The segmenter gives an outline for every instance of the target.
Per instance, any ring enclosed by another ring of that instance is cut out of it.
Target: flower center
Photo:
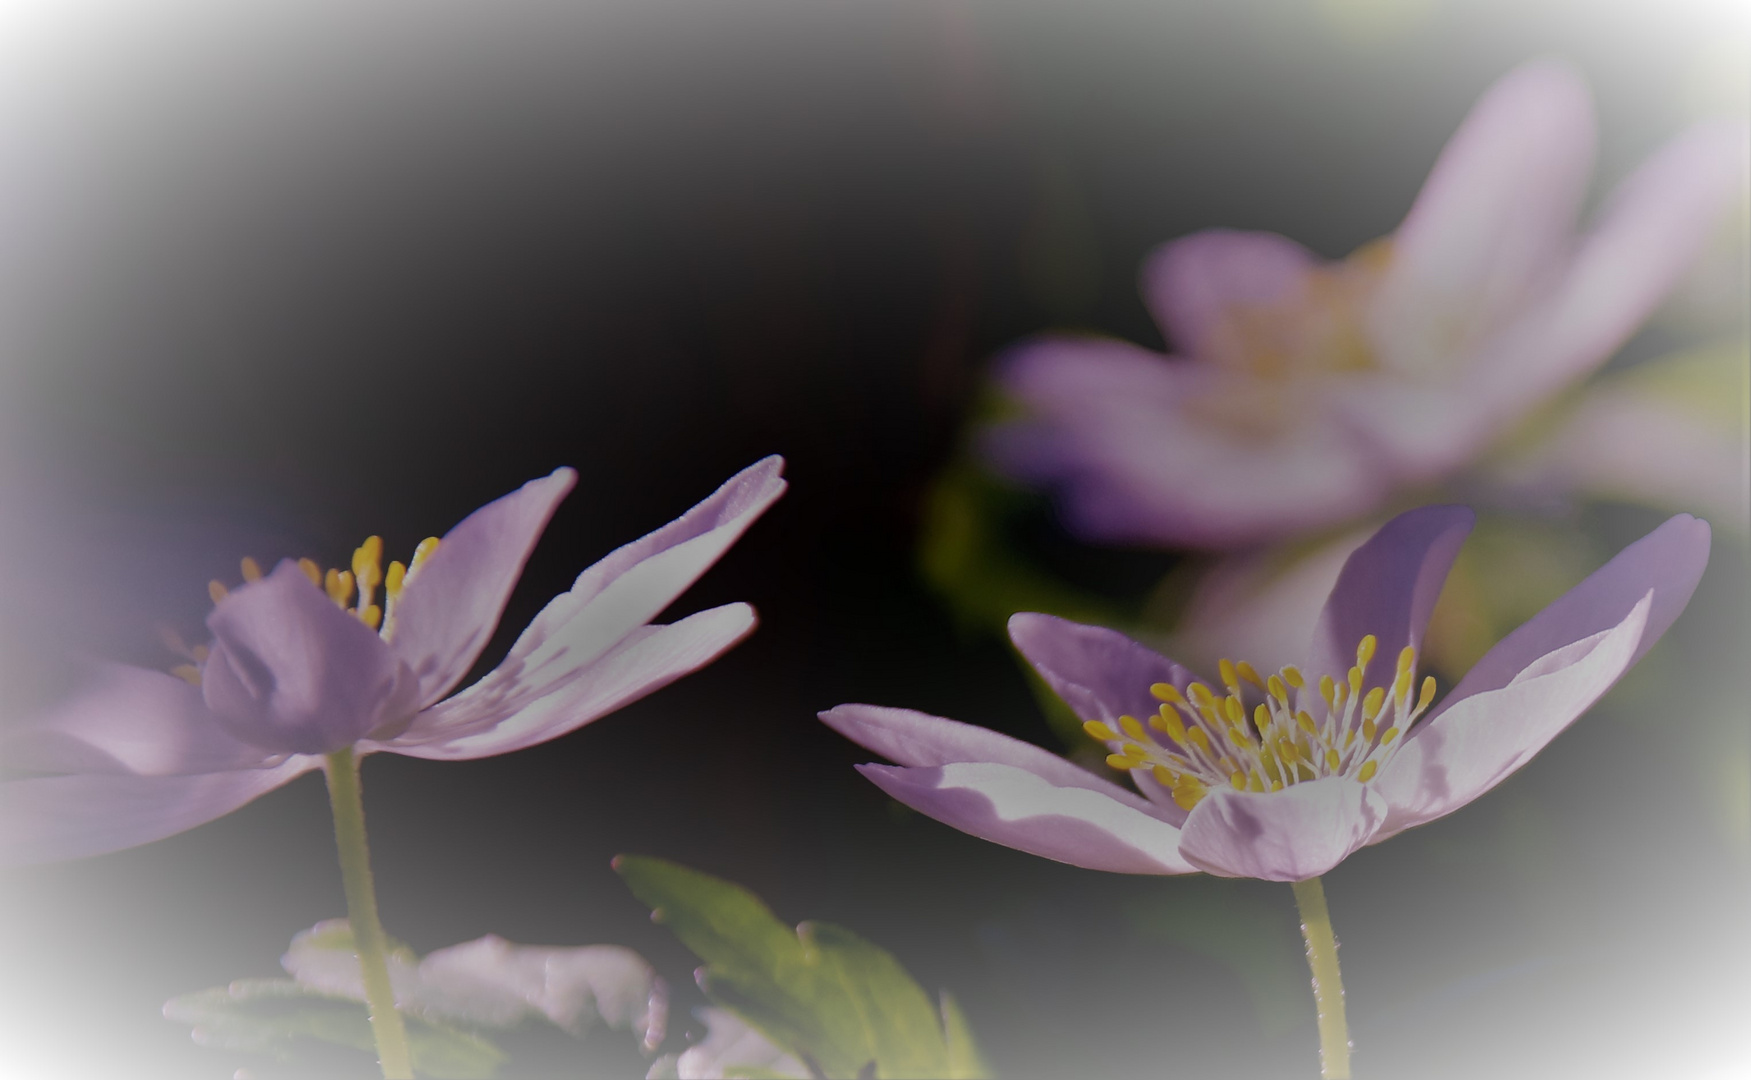
[[[1144,769],[1188,811],[1213,787],[1227,784],[1241,791],[1273,792],[1298,783],[1340,775],[1368,783],[1402,743],[1401,736],[1429,706],[1437,687],[1433,676],[1426,677],[1414,698],[1416,650],[1408,645],[1401,651],[1391,685],[1363,689],[1364,674],[1377,649],[1377,639],[1369,634],[1357,645],[1356,662],[1340,680],[1324,674],[1313,684],[1293,665],[1263,679],[1248,662],[1219,661],[1223,696],[1201,682],[1191,682],[1183,692],[1167,682],[1149,687],[1161,708],[1144,722],[1128,715],[1118,718],[1119,731],[1099,720],[1083,724],[1088,734],[1110,745],[1109,766],[1126,771]]]
[[[381,566],[382,538],[373,534],[353,552],[350,569],[322,568],[312,558],[298,558],[297,565],[314,586],[323,589],[335,604],[388,639],[393,635],[396,606],[406,585],[441,543],[438,537],[429,537],[419,543],[407,564],[393,560],[385,573]],[[190,660],[170,670],[195,686],[201,683],[201,668],[210,652],[206,645],[187,646],[173,631],[166,629],[162,635],[167,646]],[[245,586],[258,581],[264,576],[258,561],[246,555],[239,565]],[[231,589],[217,579],[210,581],[207,592],[215,605],[227,598]],[[379,585],[383,588],[382,604],[374,603]]]

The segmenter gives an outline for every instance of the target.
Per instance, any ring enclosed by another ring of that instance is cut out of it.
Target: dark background
[[[678,514],[753,459],[784,453],[792,491],[678,604],[678,614],[741,599],[760,609],[761,630],[714,666],[573,735],[515,755],[452,765],[377,755],[363,769],[379,895],[388,929],[423,952],[492,931],[526,943],[631,945],[677,986],[677,1020],[697,1001],[689,956],[634,901],[607,864],[618,851],[658,854],[749,885],[784,918],[835,920],[894,950],[924,985],[954,990],[1002,1076],[1309,1076],[1315,1070],[1312,1002],[1277,992],[1303,978],[1290,891],[1270,883],[1133,879],[1076,870],[981,843],[893,806],[849,768],[868,757],[812,719],[844,700],[907,705],[1055,745],[1004,643],[957,629],[913,569],[921,494],[957,448],[989,354],[1030,331],[1071,325],[1161,344],[1132,287],[1137,260],[1158,241],[1213,225],[1277,229],[1334,258],[1396,226],[1443,141],[1486,85],[1526,57],[1556,50],[1587,71],[1604,118],[1600,176],[1609,183],[1679,128],[1722,16],[1701,8],[1459,5],[1375,4],[756,4],[480,8],[95,9],[28,27],[6,86],[4,452],[4,706],[22,712],[59,693],[68,655],[94,653],[167,668],[151,629],[161,621],[198,636],[208,578],[235,579],[238,556],[341,558],[373,531],[396,557],[481,504],[564,463],[582,475],[529,564],[487,661],[586,564]],[[1352,859],[1326,879],[1344,955],[1359,1077],[1641,1075],[1670,1061],[1709,1061],[1743,1011],[1745,846],[1698,769],[1744,755],[1741,706],[1698,697],[1602,710],[1484,802]],[[226,1077],[238,1065],[157,1016],[167,996],[275,970],[291,933],[344,911],[321,781],[309,776],[220,821],[138,850],[1,877],[8,1054],[32,1076]],[[1720,570],[1679,635],[1697,665],[1729,666],[1743,647],[1740,579]],[[1263,912],[1250,978],[1187,943],[1207,911]],[[643,1075],[629,1039],[601,1034],[569,1060],[575,1075]],[[1122,584],[1157,557],[1085,555],[1088,579]],[[1595,524],[1620,544],[1658,519],[1619,513]]]

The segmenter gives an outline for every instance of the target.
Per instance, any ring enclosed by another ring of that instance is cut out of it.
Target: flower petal
[[[1586,85],[1572,67],[1540,60],[1518,68],[1491,87],[1475,105],[1443,151],[1393,241],[1393,257],[1372,308],[1371,330],[1385,364],[1402,371],[1437,374],[1451,362],[1455,328],[1486,334],[1522,312],[1529,299],[1545,293],[1567,254],[1568,240],[1592,168],[1595,139],[1594,111]]]
[[[269,756],[262,748],[233,738],[207,709],[200,689],[170,674],[116,664],[101,664],[75,696],[36,717],[8,725],[0,736],[0,760],[10,772],[40,774],[96,772],[156,776],[200,774],[263,766]]]
[[[288,559],[265,579],[235,590],[214,609],[207,621],[215,641],[202,670],[202,690],[207,706],[232,735],[263,748],[283,752],[322,754],[347,746],[384,724],[412,716],[416,684],[376,632],[332,602]]]
[[[858,770],[897,800],[918,811],[972,835],[1016,849],[1085,868],[1132,874],[1182,874],[1195,870],[1178,852],[1180,829],[1099,792],[1082,786],[1058,787],[1030,770],[992,762],[961,762],[933,768],[909,768],[862,764]]]
[[[1304,287],[1308,274],[1319,262],[1311,252],[1292,240],[1275,233],[1209,229],[1159,245],[1145,260],[1139,275],[1143,300],[1179,352],[1192,356],[1203,355],[1207,339],[1235,306],[1264,306],[1294,298]]]
[[[1299,881],[1324,874],[1368,841],[1387,817],[1387,802],[1367,785],[1346,777],[1328,777],[1268,793],[1241,792],[1230,789],[1212,790],[1189,814],[1180,844],[1181,855],[1195,867],[1219,876],[1256,878],[1277,881]]]
[[[675,1063],[676,1073],[682,1080],[724,1080],[725,1076],[766,1075],[781,1077],[803,1077],[811,1074],[808,1066],[770,1041],[757,1029],[726,1009],[706,1006],[694,1009],[694,1015],[707,1026],[705,1038],[681,1053]]]
[[[1115,722],[1122,714],[1142,718],[1154,713],[1160,704],[1148,690],[1154,683],[1169,683],[1182,690],[1196,678],[1192,672],[1118,631],[1039,613],[1017,613],[1007,622],[1011,641],[1046,682],[1082,719]]]
[[[1425,506],[1395,516],[1349,556],[1319,618],[1307,661],[1308,675],[1340,677],[1355,662],[1357,645],[1365,635],[1374,634],[1378,640],[1376,655],[1364,676],[1366,686],[1390,684],[1400,651],[1406,644],[1419,649],[1430,617],[1455,556],[1476,519],[1471,509],[1461,506]]]
[[[548,679],[592,662],[657,615],[710,567],[787,488],[780,475],[784,459],[773,455],[742,471],[677,520],[619,549],[585,570],[569,591],[551,600],[516,640],[500,668],[526,672],[551,671]]]
[[[1745,191],[1745,133],[1743,125],[1723,120],[1694,127],[1660,150],[1624,182],[1612,196],[1599,224],[1576,252],[1560,285],[1525,323],[1479,358],[1475,378],[1500,414],[1517,415],[1601,365],[1645,321],[1701,253],[1735,198]]]
[[[439,700],[470,670],[490,638],[526,561],[557,506],[575,484],[576,472],[564,467],[474,511],[442,537],[437,551],[411,576],[397,602],[392,647],[417,675],[420,681],[419,708]]]
[[[1397,755],[1386,761],[1374,783],[1392,810],[1376,841],[1446,814],[1475,799],[1522,766],[1605,693],[1631,664],[1647,628],[1654,601],[1652,590],[1612,629],[1561,645],[1536,660],[1505,685],[1466,696],[1434,719],[1417,726]]]
[[[637,627],[610,651],[581,669],[553,664],[535,671],[509,662],[469,688],[421,714],[403,735],[365,747],[430,759],[464,760],[511,752],[558,737],[618,709],[707,664],[750,633],[757,623],[751,606],[737,603],[697,613],[674,624]]]
[[[459,1022],[498,1028],[511,1028],[534,1013],[581,1037],[599,1020],[611,1028],[631,1029],[650,1046],[653,1029],[659,1043],[666,1019],[666,991],[650,965],[631,949],[610,945],[566,947],[518,945],[491,934],[475,940],[437,950],[419,962],[416,1007],[428,1013]]]
[[[997,763],[1030,772],[1057,787],[1080,787],[1146,813],[1156,813],[1148,801],[1044,749],[986,728],[910,710],[859,704],[844,704],[818,714],[822,721],[852,741],[904,766],[930,767],[972,762]]]
[[[1503,687],[1541,656],[1620,624],[1650,589],[1654,592],[1645,627],[1629,663],[1633,664],[1653,646],[1686,606],[1707,564],[1710,542],[1709,524],[1688,515],[1676,515],[1626,549],[1534,617],[1501,640],[1476,663],[1430,714],[1427,724],[1472,695]]]
[[[0,865],[16,865],[76,858],[120,850],[167,837],[222,816],[321,764],[317,758],[298,756],[275,767],[194,775],[142,776],[119,774],[90,774],[28,778],[0,783]]]

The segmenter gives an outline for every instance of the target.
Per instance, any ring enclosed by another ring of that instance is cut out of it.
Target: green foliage
[[[373,1052],[375,1045],[365,1005],[357,1001],[326,995],[291,979],[249,979],[173,998],[164,1007],[165,1018],[190,1025],[196,1041],[209,1047],[266,1054],[284,1061],[294,1057],[301,1044],[314,1042]],[[505,1056],[495,1045],[477,1036],[404,1014],[414,1067],[420,1075],[441,1080],[485,1080],[495,1075]]]
[[[945,994],[940,1014],[926,993],[891,954],[841,927],[808,921],[793,929],[779,920],[756,896],[734,884],[660,859],[622,856],[614,864],[636,896],[654,910],[652,915],[704,961],[698,977],[706,994],[828,1079],[932,1077],[971,1080],[988,1075],[961,1011]]]

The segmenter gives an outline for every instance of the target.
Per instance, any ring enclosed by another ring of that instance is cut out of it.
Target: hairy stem
[[[1337,946],[1321,881],[1317,876],[1291,884],[1301,917],[1301,923],[1316,1001],[1321,1049],[1321,1074],[1324,1080],[1350,1080],[1350,1045],[1345,1014],[1345,1005],[1337,952]]]
[[[411,1058],[403,1021],[396,1009],[387,964],[387,941],[378,914],[365,831],[358,761],[350,747],[326,755],[325,768],[351,931],[359,959],[370,1021],[384,1080],[413,1080]]]

